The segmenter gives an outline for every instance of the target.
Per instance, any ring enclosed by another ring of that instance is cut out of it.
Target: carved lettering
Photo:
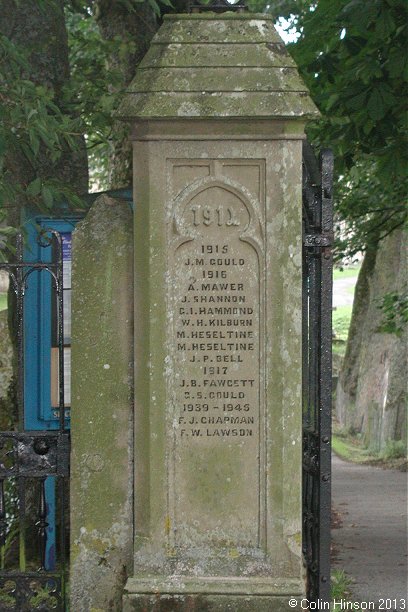
[[[171,521],[174,526],[173,545],[190,546],[192,541],[199,545],[210,540],[216,533],[225,508],[212,503],[227,486],[231,513],[235,511],[237,500],[248,499],[246,505],[252,515],[244,535],[238,523],[232,530],[236,530],[243,545],[257,542],[260,532],[257,524],[261,511],[260,501],[263,422],[263,356],[262,343],[264,286],[262,278],[264,259],[259,207],[248,201],[240,190],[210,178],[201,190],[180,192],[180,197],[174,203],[168,228],[169,244],[169,269],[167,278],[169,319],[168,330],[169,363],[167,368],[169,405],[167,419],[170,493],[169,500]],[[211,528],[200,526],[201,508],[211,519]],[[237,479],[237,473],[245,473],[246,481]]]
[[[250,221],[249,211],[236,196],[227,205],[206,196],[195,197],[182,211],[181,223],[189,239],[178,244],[173,257],[174,269],[171,284],[173,294],[174,324],[174,363],[179,376],[174,391],[176,411],[179,427],[175,429],[178,439],[195,438],[198,444],[207,437],[243,438],[258,435],[260,389],[259,380],[260,326],[260,287],[258,255],[253,245],[244,239],[243,233]],[[245,421],[247,428],[219,428],[220,419],[219,414],[242,412],[248,414]],[[206,423],[206,429],[189,429],[184,426],[195,422],[187,422],[184,415],[188,413],[209,413],[208,419],[197,423]]]

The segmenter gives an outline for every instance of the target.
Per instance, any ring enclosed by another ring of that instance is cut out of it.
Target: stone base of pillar
[[[123,612],[270,612],[288,612],[290,599],[295,600],[299,603],[305,596],[302,592],[302,585],[292,580],[284,580],[271,581],[256,579],[231,578],[225,577],[219,579],[211,578],[196,579],[179,577],[163,578],[130,578],[127,583],[123,600]]]

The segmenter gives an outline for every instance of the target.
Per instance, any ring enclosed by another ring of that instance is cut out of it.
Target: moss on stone
[[[310,97],[293,61],[276,31],[270,18],[264,16],[229,13],[219,16],[204,14],[184,16],[173,16],[167,19],[155,37],[148,52],[140,64],[118,111],[117,116],[124,119],[138,118],[225,117],[297,117],[306,118],[317,116],[318,112]]]
[[[246,15],[241,18],[237,13],[190,15],[165,16],[164,24],[154,38],[154,43],[182,42],[187,43],[239,43],[282,42],[274,27],[272,19],[268,16],[256,14]],[[196,24],[198,18],[201,26],[197,32]]]
[[[189,69],[196,68],[217,68],[224,67],[231,68],[238,67],[248,69],[283,67],[296,67],[293,61],[287,53],[283,44],[272,43],[268,44],[226,44],[222,43],[214,44],[191,44],[172,43],[165,45],[152,45],[137,69],[136,76],[130,85],[129,90],[137,83],[141,70],[148,68],[166,68],[177,67],[186,69],[186,77]],[[241,81],[245,82],[247,73],[241,73]]]
[[[130,424],[132,407],[132,346],[133,324],[132,309],[133,285],[132,245],[133,241],[132,214],[127,203],[102,196],[96,200],[84,221],[79,224],[74,233],[72,324],[72,413],[71,423],[72,445],[71,468],[71,605],[76,612],[86,612],[93,605],[105,609],[112,609],[108,604],[114,593],[119,592],[126,577],[124,573],[131,562],[132,548],[132,441]]]
[[[305,120],[313,116],[315,107],[312,101],[305,93],[293,92],[254,93],[236,92],[229,96],[222,92],[208,94],[204,93],[165,93],[159,92],[154,95],[148,94],[133,94],[128,96],[121,106],[121,114],[123,118],[135,116],[139,118],[186,118],[239,117],[270,117],[291,118],[300,117]]]
[[[238,67],[227,68],[223,67],[214,68],[204,67],[189,70],[187,75],[184,68],[175,67],[171,69],[165,68],[146,68],[140,72],[138,80],[129,88],[129,92],[199,92],[207,91],[207,93],[224,91],[237,92],[244,91],[248,92],[305,91],[304,85],[298,74],[296,68],[290,67],[255,68],[247,72],[245,82],[242,78],[242,68]]]

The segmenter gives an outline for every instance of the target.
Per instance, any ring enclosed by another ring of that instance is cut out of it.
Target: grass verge
[[[344,278],[351,278],[355,277],[357,278],[360,268],[360,266],[349,266],[351,267],[346,267],[342,269],[338,268],[334,268],[333,271],[333,280],[336,280]]]
[[[343,570],[333,570],[331,577],[331,600],[349,600],[351,593],[350,588],[352,581]]]
[[[7,309],[7,293],[0,293],[0,311]]]
[[[388,469],[395,469],[401,471],[407,471],[407,459],[405,447],[402,441],[395,441],[388,444],[385,450],[381,453],[376,453],[365,448],[363,441],[354,435],[336,431],[336,426],[335,424],[332,439],[332,449],[334,453],[344,460],[355,463],[372,465]]]
[[[337,306],[333,311],[333,331],[335,335],[335,340],[340,340],[346,342],[351,319],[352,309],[352,305]]]
[[[350,461],[356,463],[371,463],[379,459],[368,452],[363,446],[360,440],[354,437],[339,435],[334,433],[332,439],[332,451],[341,458],[347,461]]]
[[[339,306],[334,309],[332,314],[333,328],[333,342],[332,344],[333,352],[344,357],[346,346],[352,311],[352,305],[346,305],[344,306]]]

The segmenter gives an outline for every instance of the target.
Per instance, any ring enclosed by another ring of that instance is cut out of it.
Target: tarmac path
[[[354,581],[351,590],[355,601],[376,603],[375,610],[408,610],[407,596],[408,592],[407,551],[407,472],[362,465],[346,462],[333,455],[332,466],[332,495],[333,507],[340,515],[342,526],[332,530],[332,541],[334,545],[335,557],[333,568],[343,569]],[[388,603],[380,604],[381,599],[389,599]]]

